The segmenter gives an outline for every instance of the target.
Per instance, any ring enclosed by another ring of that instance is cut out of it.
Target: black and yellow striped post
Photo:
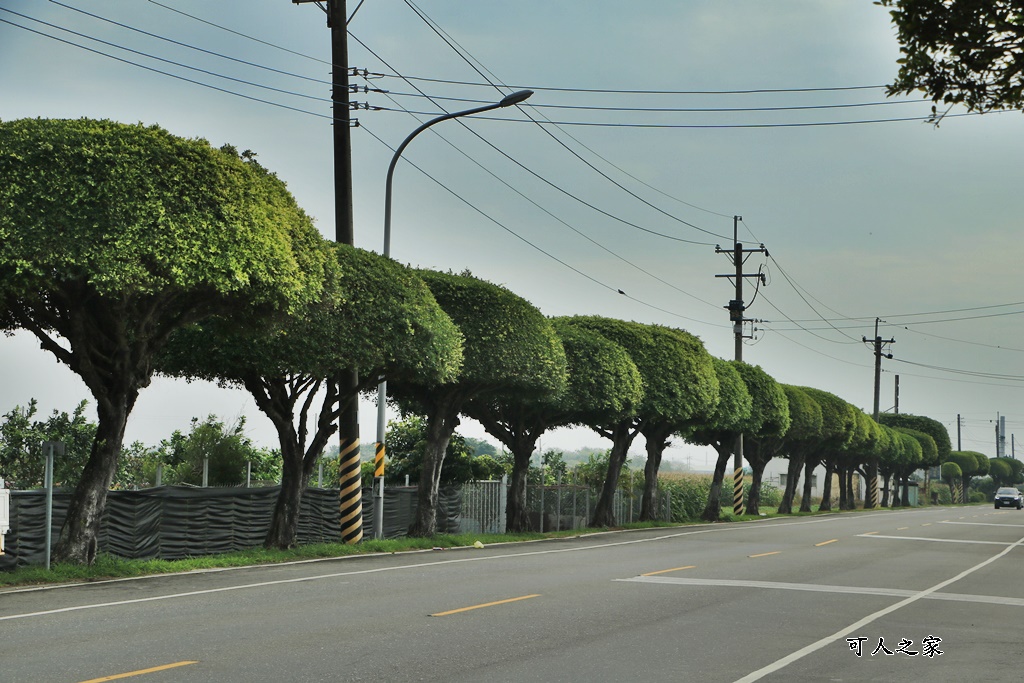
[[[381,442],[377,442],[375,447],[374,472],[374,479],[384,478],[385,447],[385,444]]]
[[[373,508],[373,532],[374,538],[379,540],[384,538],[383,527],[384,474],[385,466],[385,443],[379,440],[375,445],[373,495],[374,495]]]
[[[743,471],[742,467],[734,469],[734,482],[733,505],[734,515],[739,516],[744,513],[743,496]]]
[[[871,477],[872,472],[877,473],[877,461],[874,461],[874,467],[868,467],[868,476],[866,498],[864,509],[873,509],[878,507],[879,495],[877,474]]]
[[[362,540],[363,531],[362,508],[362,488],[360,446],[358,436],[351,438],[343,439],[339,456],[340,516],[339,520],[342,542],[348,544],[355,544]]]

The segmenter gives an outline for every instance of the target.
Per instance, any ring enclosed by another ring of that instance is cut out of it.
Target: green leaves
[[[297,207],[281,181],[254,162],[244,161],[230,152],[211,148],[206,141],[177,138],[161,128],[85,119],[71,120],[24,119],[0,123],[0,206],[8,207],[0,216],[0,289],[28,294],[54,286],[49,274],[59,273],[61,279],[85,282],[101,296],[152,295],[172,290],[215,292],[224,296],[245,290],[268,304],[289,305],[316,295],[327,256],[315,246],[321,239],[307,216]]]
[[[957,1],[940,0],[880,0],[874,4],[893,8],[890,12],[903,55],[897,62],[900,66],[896,81],[888,88],[888,95],[908,94],[921,89],[933,102],[962,103],[974,111],[1023,108],[1024,103],[1024,5],[1018,0]]]

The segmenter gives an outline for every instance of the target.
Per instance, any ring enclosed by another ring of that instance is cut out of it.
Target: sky
[[[936,127],[926,121],[932,105],[918,96],[886,98],[884,86],[895,78],[899,48],[886,11],[866,0],[646,0],[630,4],[605,0],[481,0],[349,0],[349,64],[359,70],[357,100],[377,109],[354,111],[359,126],[352,129],[355,238],[357,247],[382,251],[385,173],[395,147],[422,122],[443,113],[475,108],[526,87],[536,93],[520,107],[445,122],[420,135],[404,152],[394,178],[391,256],[415,267],[463,271],[506,286],[551,316],[592,314],[682,328],[698,336],[715,357],[734,358],[734,338],[725,307],[735,295],[728,256],[734,237],[751,249],[744,272],[764,274],[764,286],[744,282],[748,323],[742,356],[781,382],[824,389],[871,413],[875,359],[867,338],[893,339],[882,365],[880,410],[897,410],[938,419],[961,447],[995,456],[995,421],[1006,416],[1006,453],[1015,452],[1015,431],[1024,437],[1021,245],[1024,121],[1019,112],[972,115],[953,107]],[[175,134],[251,150],[285,182],[326,238],[335,237],[330,89],[330,36],[321,7],[278,0],[0,1],[0,119],[92,117],[160,125]],[[259,445],[274,447],[274,431],[245,392],[157,377],[142,393],[128,424],[127,440],[154,444],[210,413],[227,421],[246,415],[248,435]],[[23,333],[0,339],[0,412],[37,398],[41,413],[70,410],[89,395],[83,383]],[[545,434],[541,448],[609,447],[606,440],[582,428]],[[712,465],[708,450],[676,442],[665,456],[699,470]],[[364,401],[360,413],[362,441],[374,440],[375,407]],[[459,432],[486,439],[482,427],[466,420]]]

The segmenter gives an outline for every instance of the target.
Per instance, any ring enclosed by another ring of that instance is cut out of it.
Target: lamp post
[[[392,188],[394,171],[401,154],[415,137],[428,128],[441,122],[519,104],[534,94],[532,90],[522,90],[507,95],[498,102],[467,110],[446,114],[425,122],[408,135],[395,151],[388,168],[385,189],[384,232],[383,255],[390,258]],[[374,481],[374,512],[373,529],[374,537],[378,539],[383,538],[383,473],[384,465],[386,421],[386,381],[382,380],[378,386],[377,435]]]

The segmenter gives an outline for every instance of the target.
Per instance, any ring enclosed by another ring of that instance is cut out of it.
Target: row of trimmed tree
[[[412,270],[374,253],[326,242],[278,179],[247,153],[176,137],[157,127],[100,121],[33,119],[0,124],[0,330],[29,330],[43,347],[80,376],[96,399],[99,428],[54,553],[59,560],[91,562],[107,490],[114,476],[128,418],[138,395],[156,373],[243,387],[277,428],[282,459],[282,486],[266,544],[284,547],[295,544],[300,499],[343,409],[382,378],[401,411],[425,416],[428,431],[413,535],[432,535],[446,447],[462,415],[479,420],[515,457],[507,528],[524,529],[526,480],[530,457],[542,432],[559,426],[583,425],[612,440],[611,457],[592,525],[614,525],[612,498],[631,443],[642,433],[648,456],[641,517],[650,518],[661,455],[673,436],[714,447],[720,456],[704,517],[717,519],[724,468],[738,434],[743,434],[756,485],[771,457],[788,457],[790,472],[782,510],[792,509],[798,472],[821,464],[839,476],[841,507],[853,505],[852,473],[875,462],[886,476],[901,479],[949,454],[949,439],[939,422],[907,416],[880,425],[838,397],[817,389],[783,386],[758,367],[712,358],[698,338],[682,330],[592,316],[549,319],[520,296],[471,275]],[[355,370],[360,383],[339,382],[342,372]],[[809,487],[805,485],[800,509],[810,509]],[[757,484],[747,508],[757,512]]]

